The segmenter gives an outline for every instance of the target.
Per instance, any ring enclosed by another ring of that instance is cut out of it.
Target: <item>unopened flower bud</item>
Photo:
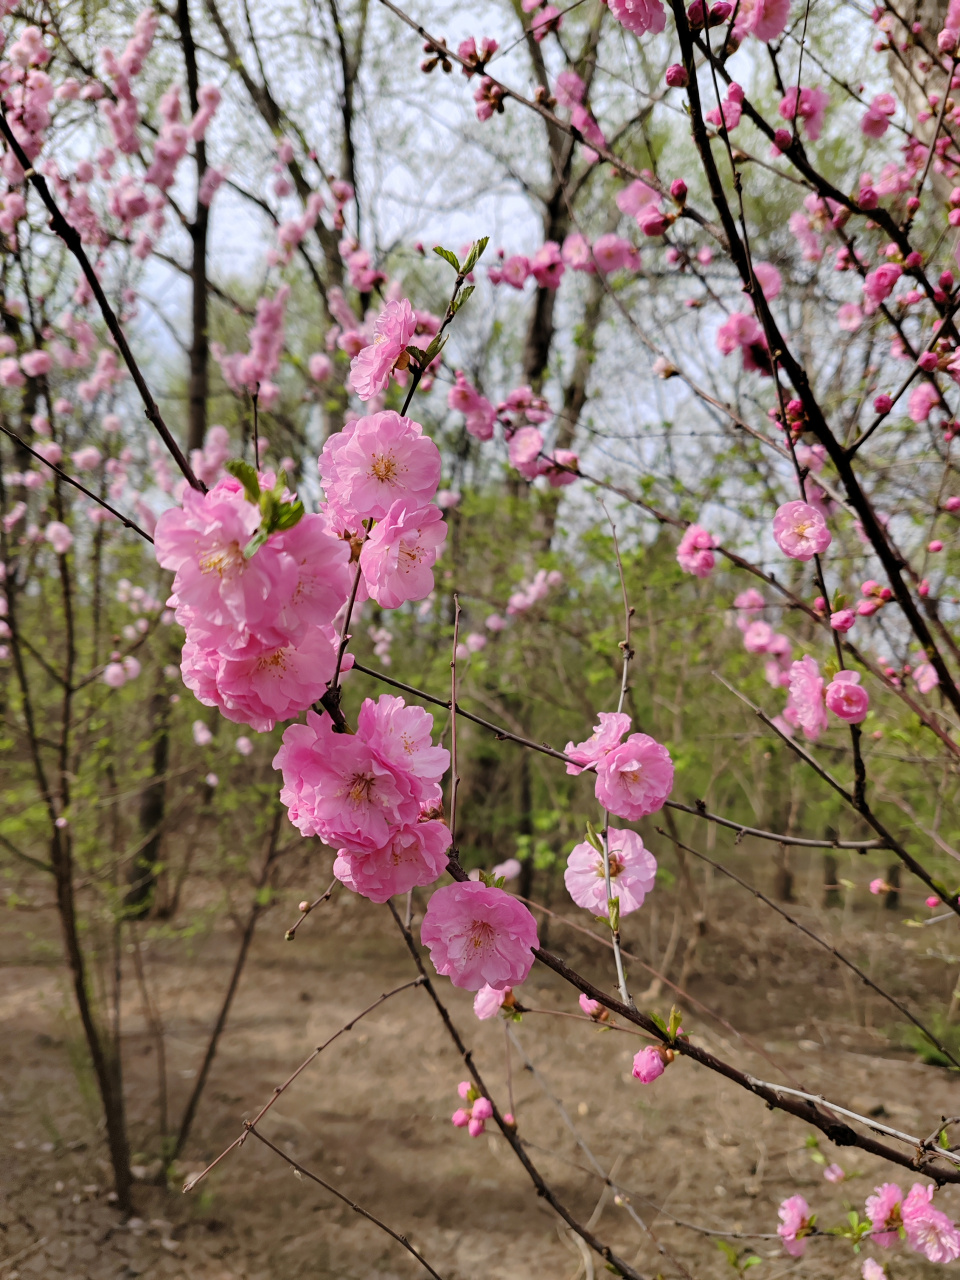
[[[683,180],[678,178],[671,183],[670,192],[672,197],[681,207],[686,201],[688,192],[686,184]]]
[[[675,88],[685,88],[689,83],[689,77],[685,68],[680,64],[673,64],[667,68],[665,75],[665,81],[668,87]]]

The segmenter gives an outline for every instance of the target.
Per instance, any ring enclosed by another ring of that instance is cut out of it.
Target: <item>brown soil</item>
[[[52,912],[7,913],[0,949],[0,1277],[181,1278],[185,1280],[403,1279],[426,1274],[396,1243],[251,1138],[189,1196],[142,1182],[136,1187],[137,1218],[125,1225],[108,1201],[109,1178],[93,1090],[62,970]],[[511,1028],[536,1072],[512,1049],[514,1109],[531,1156],[573,1213],[648,1276],[734,1277],[715,1240],[670,1220],[743,1233],[771,1233],[782,1197],[801,1192],[827,1227],[863,1199],[877,1180],[911,1180],[871,1157],[819,1141],[823,1156],[844,1166],[848,1181],[831,1187],[805,1145],[809,1130],[691,1063],[676,1062],[656,1084],[641,1087],[628,1073],[639,1040],[566,1018],[530,1014]],[[396,996],[330,1047],[279,1101],[261,1125],[272,1142],[410,1238],[446,1280],[520,1280],[605,1274],[601,1259],[586,1260],[496,1131],[474,1140],[449,1124],[464,1070],[425,992],[416,989]],[[713,886],[705,934],[687,960],[686,990],[753,1040],[756,1049],[684,1000],[684,1025],[701,1044],[759,1076],[784,1081],[769,1055],[800,1085],[915,1135],[929,1134],[941,1115],[960,1113],[960,1078],[920,1063],[890,1041],[897,1017],[822,952],[733,886]],[[386,911],[342,892],[307,921],[294,945],[281,940],[296,907],[287,899],[263,920],[181,1170],[188,1177],[216,1155],[308,1051],[378,996],[416,974]],[[178,1119],[232,962],[236,937],[227,923],[193,946],[153,943],[147,960],[166,1028],[171,1114]],[[953,971],[927,949],[955,950],[953,924],[911,933],[898,915],[867,899],[830,913],[807,905],[791,909],[906,997],[929,1007],[950,994]],[[128,1107],[138,1166],[149,1168],[158,1148],[156,1055],[131,982],[124,1008]],[[756,1279],[860,1275],[849,1242],[818,1238],[798,1263],[785,1257],[774,1238],[732,1241],[761,1255]],[[508,1109],[504,1024],[476,1022],[467,997],[441,981],[441,989],[502,1109]],[[656,965],[667,949],[674,908],[670,891],[658,891],[657,905],[626,922],[627,944]],[[586,973],[612,988],[612,967],[603,951],[555,920],[549,942]],[[576,1013],[575,995],[551,973],[536,968],[521,994],[527,1005]],[[627,1188],[639,1222],[604,1189],[573,1129],[599,1164]],[[897,1251],[894,1277],[932,1276],[943,1271]],[[946,1188],[937,1202],[960,1217],[960,1189]],[[686,924],[670,973],[677,981],[687,942]],[[634,962],[631,985],[639,993],[650,977]],[[668,1013],[670,992],[646,1003]]]

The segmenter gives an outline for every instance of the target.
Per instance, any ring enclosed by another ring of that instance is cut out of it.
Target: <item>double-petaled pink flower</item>
[[[499,989],[520,984],[527,977],[534,959],[533,952],[539,945],[535,919],[525,906],[503,890],[468,881],[445,886],[436,891],[430,899],[421,927],[421,941],[429,949],[432,961],[439,974],[447,975],[455,986],[475,991],[488,984]]]
[[[622,916],[638,909],[654,886],[657,866],[654,856],[646,849],[640,836],[633,831],[609,828],[607,832],[608,853],[612,896],[619,898],[619,911]],[[602,854],[587,840],[576,845],[569,854],[564,876],[566,888],[577,905],[597,915],[608,916],[608,904]]]
[[[824,682],[815,659],[808,655],[791,665],[789,685],[789,704],[794,714],[796,722],[809,740],[816,740],[822,731],[827,728],[828,722],[824,706]]]
[[[425,599],[434,588],[433,566],[446,538],[447,528],[439,508],[432,503],[422,507],[408,507],[403,499],[392,504],[363,545],[360,556],[360,564],[369,597],[385,608],[395,609],[407,601]]]
[[[826,689],[825,699],[826,707],[840,718],[850,723],[859,724],[864,720],[869,709],[869,693],[859,685],[860,673],[856,671],[844,670],[838,672]]]
[[[801,500],[795,500],[779,506],[773,521],[773,534],[778,546],[788,557],[808,562],[815,555],[824,552],[832,541],[832,535],[820,511],[810,504]]]
[[[351,362],[351,385],[361,400],[366,401],[384,391],[388,385],[391,373],[403,355],[416,330],[417,322],[412,306],[407,299],[389,301],[375,323],[373,341],[356,355]]]
[[[801,1257],[805,1253],[807,1242],[806,1237],[812,1229],[810,1208],[803,1196],[795,1195],[784,1200],[779,1206],[778,1215],[782,1221],[777,1233],[781,1238],[785,1250],[791,1257]]]
[[[567,762],[566,772],[571,775],[579,775],[585,768],[597,765],[606,754],[619,744],[624,735],[629,732],[631,721],[629,716],[624,713],[610,713],[600,712],[598,716],[598,721],[591,736],[585,741],[575,744],[571,741],[566,744],[565,753],[574,763]]]
[[[697,524],[691,524],[686,529],[678,545],[676,556],[677,561],[683,571],[701,578],[708,577],[716,565],[713,552],[716,542],[714,536]]]
[[[673,763],[667,749],[646,734],[634,733],[603,757],[597,764],[596,798],[612,814],[630,821],[635,821],[659,810],[672,790],[674,771]]]
[[[446,868],[451,840],[450,830],[443,821],[432,819],[400,827],[384,845],[361,852],[340,848],[333,866],[334,875],[349,888],[376,903],[382,903],[397,894],[405,893],[414,887],[432,884]]]
[[[424,434],[421,425],[392,411],[386,411],[358,419],[327,439],[319,460],[320,475],[328,501],[339,509],[347,519],[383,518],[398,498],[418,507],[430,502],[438,488],[441,471],[441,458],[436,444]]]

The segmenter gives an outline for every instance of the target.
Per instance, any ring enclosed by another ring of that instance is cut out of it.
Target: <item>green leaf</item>
[[[620,923],[620,910],[619,897],[613,897],[608,899],[609,922],[611,931],[615,933],[619,931]]]
[[[425,353],[422,349],[411,344],[407,344],[406,351],[422,365],[425,360]]]
[[[228,472],[242,483],[247,500],[259,506],[261,494],[257,472],[251,464],[239,459],[232,459],[225,462],[225,468]]]
[[[265,544],[269,536],[268,532],[260,528],[252,537],[245,547],[243,552],[244,558],[249,559],[253,557],[259,548]]]
[[[446,336],[442,336],[438,334],[431,342],[424,355],[423,363],[426,365],[430,363],[442,349],[446,342]]]
[[[760,1264],[762,1260],[760,1256],[752,1253],[742,1264],[741,1269],[745,1271],[747,1269]]]
[[[603,844],[592,823],[588,821],[586,825],[587,827],[587,840],[596,851],[602,854],[603,850]]]
[[[738,1263],[738,1258],[737,1251],[727,1242],[719,1239],[716,1243],[717,1247],[725,1256],[731,1266],[737,1267]]]
[[[475,285],[467,285],[461,292],[453,305],[454,313],[457,313],[475,290]]]
[[[458,275],[462,273],[459,261],[457,257],[453,252],[438,245],[432,249],[435,253],[449,263],[454,269]]]
[[[650,1018],[661,1031],[668,1035],[670,1034],[666,1023],[658,1013],[652,1011],[648,1014]]]
[[[473,268],[482,255],[489,241],[489,237],[484,236],[474,243],[466,260],[463,266],[463,273],[468,274]]]
[[[293,502],[286,502],[281,505],[273,526],[274,531],[282,531],[294,527],[304,515],[305,511],[303,503],[299,499]]]

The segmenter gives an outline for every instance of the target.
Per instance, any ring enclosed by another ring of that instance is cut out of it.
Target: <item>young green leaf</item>
[[[246,499],[259,506],[261,494],[257,472],[251,464],[240,459],[230,459],[225,464],[225,469],[243,484]]]
[[[472,247],[462,269],[464,274],[468,274],[473,268],[479,260],[489,242],[489,237],[485,236],[476,241]]]
[[[458,275],[462,273],[459,261],[455,254],[449,250],[437,245],[433,251],[451,265]]]

